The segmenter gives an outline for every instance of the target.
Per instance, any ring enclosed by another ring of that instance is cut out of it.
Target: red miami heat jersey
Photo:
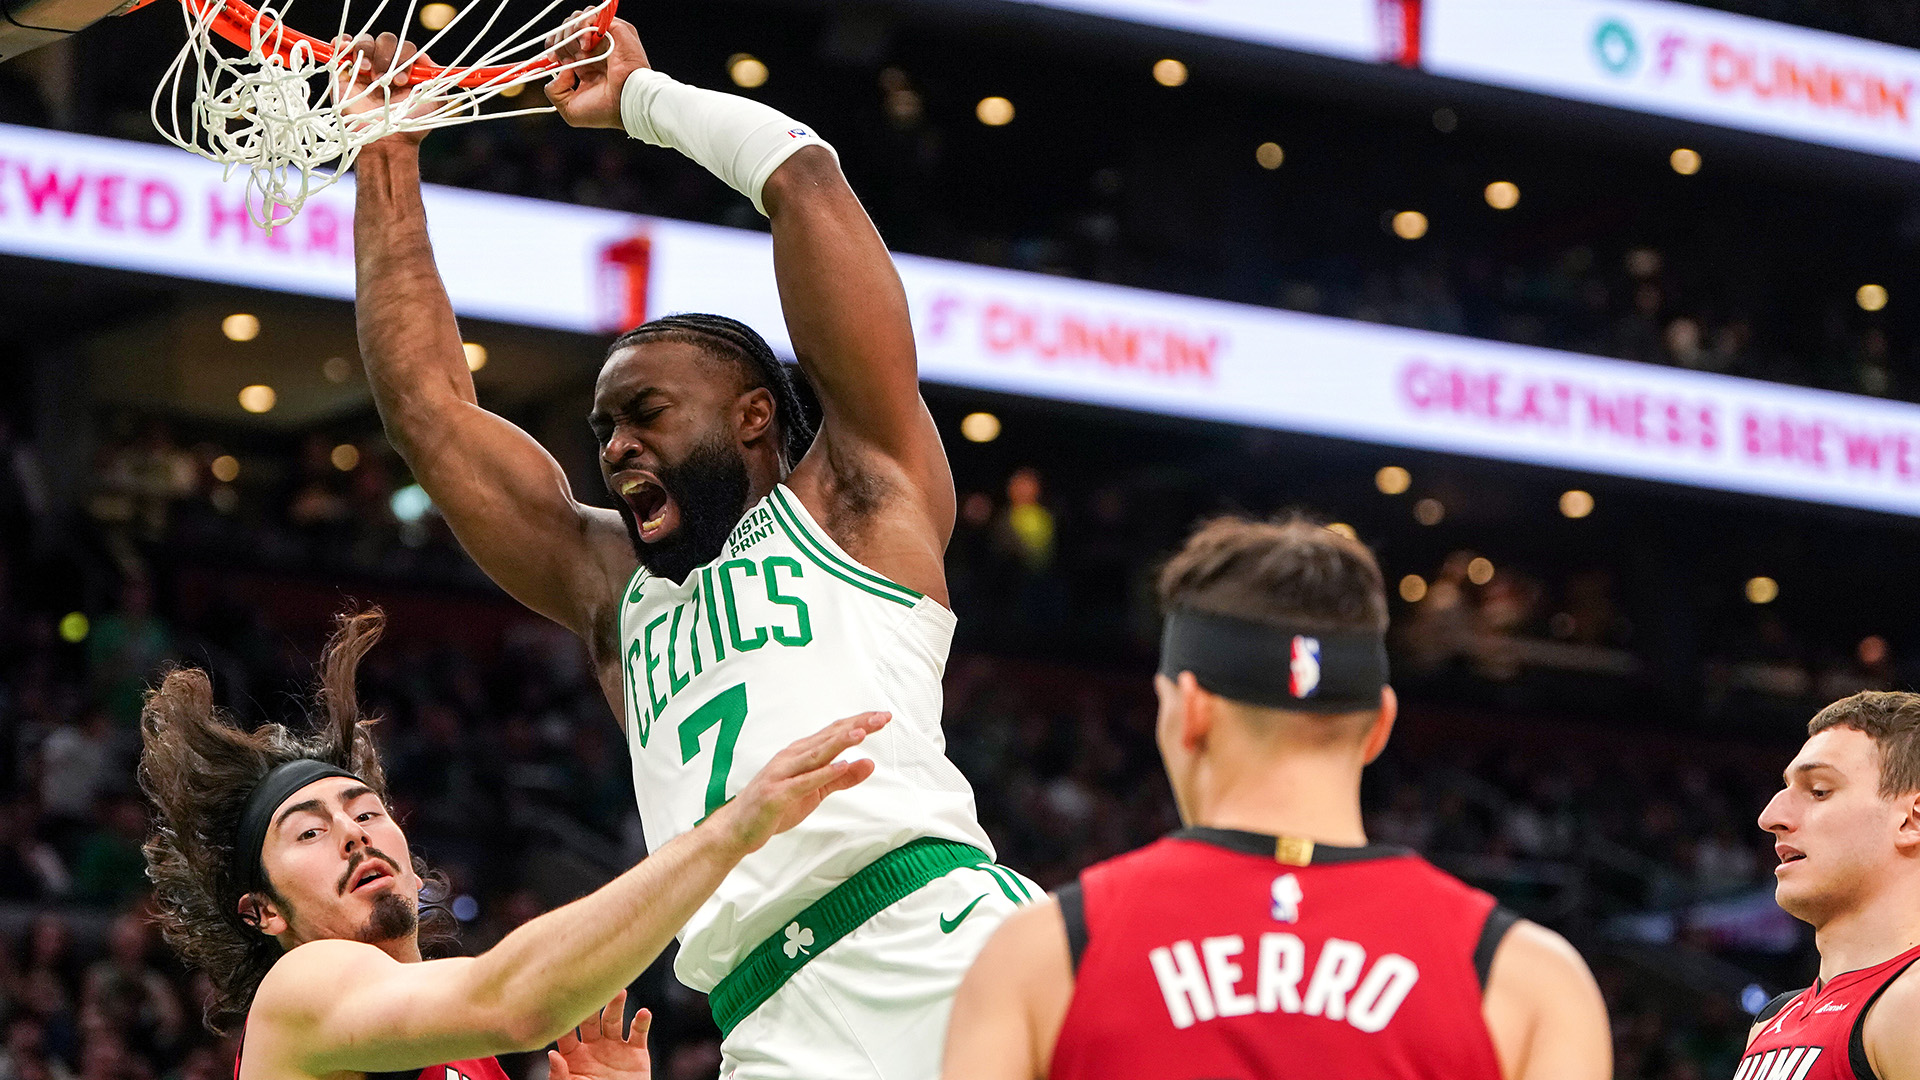
[[[1750,1042],[1734,1080],[1878,1080],[1866,1056],[1863,1032],[1867,1012],[1891,983],[1920,957],[1920,946],[1870,967],[1837,975],[1826,983],[1775,998],[1756,1020],[1762,1027]]]
[[[1050,1065],[1051,1080],[1244,1080],[1313,1074],[1317,1080],[1501,1080],[1498,1060],[1481,1012],[1482,988],[1496,946],[1516,919],[1485,893],[1472,889],[1403,848],[1343,848],[1247,832],[1191,827],[1088,870],[1058,894],[1075,968],[1075,988]]]

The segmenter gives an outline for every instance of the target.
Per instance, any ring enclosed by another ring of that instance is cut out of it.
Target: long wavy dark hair
[[[214,989],[203,1020],[217,1034],[233,1034],[241,1027],[258,985],[283,952],[279,943],[254,927],[239,909],[245,893],[234,852],[239,817],[252,790],[273,767],[298,758],[314,758],[354,772],[385,802],[386,779],[371,732],[378,720],[361,715],[355,684],[358,664],[383,633],[384,617],[378,608],[342,614],[323,654],[307,731],[301,732],[273,722],[248,731],[215,704],[209,675],[194,667],[171,670],[148,694],[143,711],[139,783],[157,812],[156,823],[144,847],[148,873],[155,886],[156,919],[168,944],[210,979]],[[416,856],[413,865],[425,884],[418,913],[421,948],[451,942],[457,924],[445,907],[446,883]]]

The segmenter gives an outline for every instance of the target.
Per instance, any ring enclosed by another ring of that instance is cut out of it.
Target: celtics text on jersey
[[[945,607],[862,566],[837,545],[783,484],[746,512],[718,556],[677,583],[636,570],[620,606],[625,721],[637,799],[650,850],[691,828],[734,794],[782,748],[838,719],[867,711],[889,711],[894,719],[853,752],[876,760],[874,776],[829,798],[807,819],[743,861],[682,931],[676,973],[688,986],[709,991],[745,953],[853,873],[900,845],[925,836],[959,841],[993,852],[977,818],[970,785],[946,757],[941,726],[942,680],[955,620]]]

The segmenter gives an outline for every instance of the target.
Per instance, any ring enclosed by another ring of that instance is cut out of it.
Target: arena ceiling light
[[[1574,489],[1564,492],[1559,498],[1559,511],[1568,519],[1581,519],[1591,515],[1595,506],[1595,500],[1591,494],[1583,490]]]
[[[1488,559],[1484,557],[1475,557],[1468,564],[1467,573],[1468,579],[1472,584],[1484,586],[1492,581],[1496,572],[1494,564]]]
[[[440,31],[450,24],[457,13],[457,9],[451,3],[435,2],[421,6],[418,15],[419,21],[424,28],[430,31]]]
[[[237,398],[240,405],[246,412],[254,414],[263,414],[272,410],[277,402],[277,394],[273,387],[263,384],[252,384],[239,391]]]
[[[750,54],[742,52],[734,54],[727,60],[727,68],[730,79],[736,86],[746,89],[755,89],[764,85],[770,77],[770,71],[765,63]]]
[[[223,335],[233,342],[247,342],[256,338],[260,332],[261,324],[257,317],[248,313],[235,313],[227,316],[222,320],[221,327]]]
[[[240,464],[234,455],[221,455],[213,459],[209,466],[210,472],[216,480],[222,483],[232,483],[237,479],[240,473]]]
[[[1153,66],[1152,73],[1155,81],[1160,85],[1166,87],[1176,87],[1184,85],[1188,81],[1189,71],[1186,64],[1176,59],[1167,58],[1157,61]]]
[[[1002,423],[994,414],[987,412],[975,412],[963,417],[960,427],[962,436],[972,443],[985,443],[993,441],[1002,433]]]
[[[1489,183],[1483,192],[1486,204],[1497,210],[1509,210],[1516,206],[1520,198],[1520,191],[1517,185],[1509,181],[1502,180]]]
[[[1696,175],[1702,167],[1702,158],[1698,152],[1688,148],[1679,148],[1672,151],[1669,157],[1669,163],[1674,172],[1684,176]]]
[[[1445,518],[1445,507],[1439,500],[1432,498],[1423,498],[1414,505],[1413,514],[1416,521],[1423,526],[1433,526],[1438,524]]]
[[[465,342],[462,347],[467,365],[470,371],[476,372],[484,368],[489,359],[488,351],[484,346],[474,342]]]
[[[1281,167],[1285,159],[1284,149],[1278,144],[1270,141],[1260,144],[1256,149],[1255,158],[1260,167],[1269,171],[1277,170]]]
[[[1870,312],[1877,312],[1885,308],[1889,299],[1887,290],[1879,284],[1865,284],[1860,286],[1856,292],[1856,302],[1861,309]]]
[[[1763,605],[1773,602],[1779,595],[1779,585],[1775,579],[1765,576],[1756,576],[1746,582],[1744,592],[1748,602],[1757,605]]]
[[[1004,126],[1014,120],[1015,110],[1010,100],[1000,96],[989,96],[981,100],[976,107],[976,117],[982,124],[992,127]]]
[[[1424,578],[1416,574],[1407,574],[1400,580],[1398,590],[1400,597],[1408,603],[1418,603],[1426,597],[1428,590],[1428,585]]]
[[[1401,466],[1384,466],[1377,471],[1374,478],[1376,488],[1383,494],[1394,496],[1401,495],[1411,487],[1411,473]]]
[[[1409,241],[1420,239],[1426,235],[1430,226],[1429,220],[1424,213],[1414,210],[1405,210],[1394,214],[1391,220],[1391,230],[1396,236]]]
[[[351,443],[345,443],[334,446],[330,454],[330,462],[339,472],[350,472],[358,466],[361,456],[357,446]]]

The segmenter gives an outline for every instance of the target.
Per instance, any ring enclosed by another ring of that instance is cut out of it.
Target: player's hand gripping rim
[[[651,66],[635,26],[619,18],[612,19],[603,43],[583,31],[598,15],[598,9],[576,9],[546,41],[546,47],[559,65],[575,64],[598,49],[601,54],[596,61],[558,70],[545,88],[546,95],[564,121],[574,127],[622,128],[621,97],[628,76],[635,70]]]
[[[647,1040],[651,1019],[650,1009],[638,1009],[624,1037],[626,990],[620,990],[606,1006],[556,1041],[556,1048],[548,1051],[551,1080],[651,1080],[651,1066]]]
[[[835,760],[843,753],[886,725],[892,717],[888,712],[868,712],[841,720],[782,749],[736,796],[711,814],[705,823],[720,828],[742,856],[758,850],[773,836],[793,827],[815,810],[829,794],[849,788],[871,776],[876,764],[870,759]]]
[[[335,38],[334,46],[350,58],[344,70],[337,66],[333,91],[344,116],[360,123],[379,123],[395,115],[413,118],[427,115],[437,107],[433,101],[415,100],[411,87],[416,63],[430,63],[414,42],[403,42],[392,33]],[[427,133],[424,129],[397,132],[384,137],[417,144]]]

